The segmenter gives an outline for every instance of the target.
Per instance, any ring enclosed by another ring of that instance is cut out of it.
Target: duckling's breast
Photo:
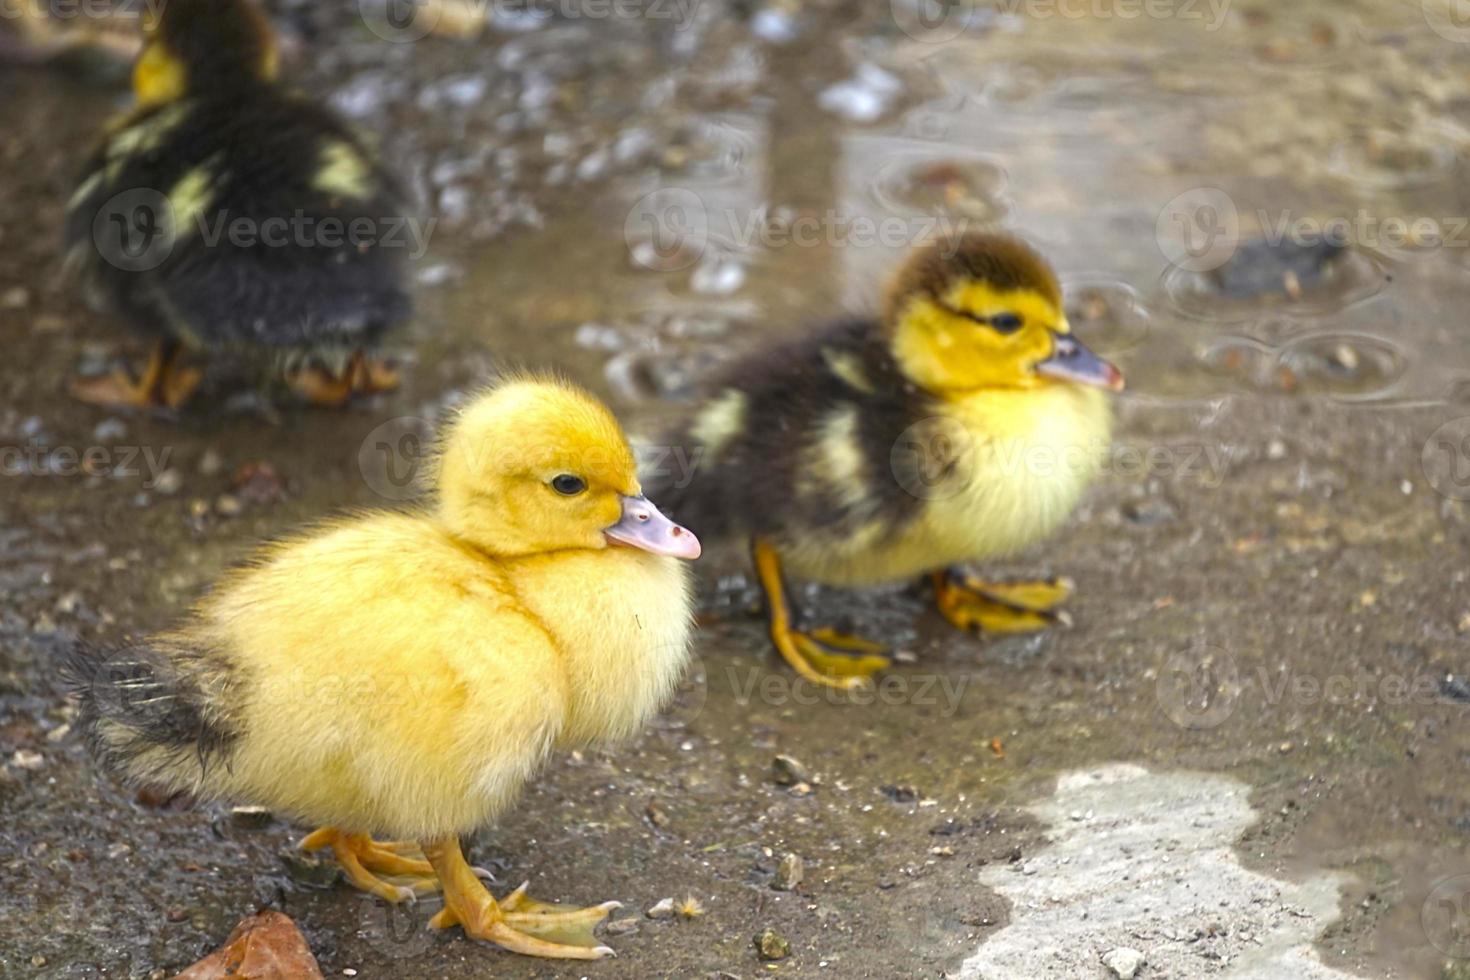
[[[685,667],[692,625],[692,586],[688,563],[616,545],[600,551],[567,551],[508,560],[504,563],[521,602],[553,635],[566,663],[570,694],[567,720],[559,741],[564,747],[617,739],[633,734],[658,711],[672,693]]]
[[[795,575],[835,585],[858,586],[898,581],[961,562],[982,560],[1014,553],[1046,537],[1063,523],[1106,460],[1111,437],[1111,414],[1106,394],[1098,389],[1058,385],[1036,390],[989,390],[943,404],[918,428],[917,452],[948,454],[942,477],[903,488],[921,501],[912,518],[897,528],[877,521],[841,542],[804,542],[798,539],[783,547],[788,567]]]

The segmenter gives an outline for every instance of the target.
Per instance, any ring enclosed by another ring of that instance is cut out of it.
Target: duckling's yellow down
[[[305,822],[418,840],[468,833],[500,813],[553,749],[624,736],[636,730],[673,690],[686,656],[691,622],[689,581],[682,561],[631,547],[609,547],[599,528],[616,521],[616,500],[640,494],[625,442],[612,416],[591,398],[562,384],[520,379],[503,384],[466,412],[446,443],[446,455],[475,452],[468,464],[440,468],[468,485],[441,488],[442,500],[474,500],[482,517],[502,506],[539,525],[539,551],[521,553],[477,532],[477,519],[435,511],[362,515],[276,546],[202,602],[184,627],[149,641],[152,651],[192,651],[162,666],[176,682],[156,685],[161,695],[187,701],[230,741],[214,760],[191,745],[147,744],[126,715],[101,710],[94,732],[103,754],[126,759],[129,774],[179,790],[261,804]],[[587,487],[570,499],[547,484],[559,474],[575,474]],[[488,453],[481,431],[492,425],[498,441]]]
[[[830,536],[809,542],[799,529],[791,530],[782,555],[795,575],[839,586],[870,586],[918,575],[937,567],[1010,556],[1054,532],[1068,517],[1099,470],[1111,440],[1112,414],[1105,391],[1095,388],[1055,385],[1042,388],[994,388],[953,395],[939,404],[914,438],[941,441],[954,458],[950,477],[929,488],[909,488],[928,497],[915,520],[897,533],[879,518],[835,545]],[[842,433],[828,432],[818,449],[829,457],[842,457]]]

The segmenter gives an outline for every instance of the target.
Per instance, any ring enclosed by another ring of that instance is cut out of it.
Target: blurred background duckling
[[[403,192],[369,146],[335,114],[277,84],[277,46],[270,24],[249,0],[169,0],[144,15],[144,45],[132,72],[136,107],[106,131],[69,203],[65,235],[68,267],[78,274],[91,305],[113,311],[157,343],[146,366],[136,377],[127,371],[72,381],[71,392],[85,401],[111,406],[180,406],[201,382],[201,370],[182,362],[186,350],[233,352],[267,362],[309,401],[327,406],[395,386],[395,372],[369,355],[386,330],[409,317],[411,303],[406,284],[409,230]]]
[[[505,380],[467,407],[445,433],[437,466],[437,502],[425,512],[368,514],[331,524],[273,547],[216,589],[178,628],[117,651],[78,650],[69,668],[91,745],[104,762],[130,779],[167,791],[249,802],[321,827],[303,846],[332,849],[352,884],[392,902],[411,898],[415,891],[442,890],[445,904],[433,922],[529,955],[586,959],[606,954],[590,930],[616,903],[571,910],[534,903],[521,889],[497,904],[461,854],[459,838],[496,818],[554,750],[628,736],[647,720],[673,690],[686,659],[691,622],[687,560],[701,553],[697,537],[666,519],[642,494],[630,449],[615,418],[599,401],[561,381],[526,377]],[[409,884],[390,883],[383,876],[409,875]],[[369,833],[402,839],[379,844]]]
[[[975,233],[916,251],[890,287],[883,317],[840,322],[738,362],[680,430],[665,440],[695,463],[692,474],[649,473],[647,484],[672,515],[704,537],[748,537],[768,611],[770,639],[789,664],[810,681],[850,688],[889,663],[880,644],[825,628],[806,628],[785,585],[786,573],[834,586],[859,587],[929,576],[942,614],[956,627],[1003,632],[1042,629],[1071,588],[1065,580],[997,584],[980,581],[960,565],[1017,552],[1053,532],[1071,512],[1105,452],[1112,428],[1108,392],[1122,389],[1122,375],[1072,336],[1055,272],[1032,248],[1011,236]],[[1041,452],[1049,465],[1032,465]]]

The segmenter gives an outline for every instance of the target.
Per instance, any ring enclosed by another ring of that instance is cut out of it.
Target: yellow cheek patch
[[[151,42],[146,47],[135,65],[133,73],[133,85],[135,97],[140,105],[158,105],[175,100],[186,94],[187,80],[185,66],[157,42]]]
[[[972,391],[985,388],[1028,388],[1041,383],[1031,368],[1051,353],[1053,330],[1065,326],[1065,320],[1041,294],[1028,290],[997,290],[983,282],[958,282],[938,303],[923,294],[913,297],[904,309],[891,340],[893,353],[905,375],[918,385],[935,394]],[[1022,317],[1022,329],[1006,334],[952,311],[960,311],[983,319],[1006,313]]]
[[[997,290],[984,282],[962,282],[956,284],[943,299],[952,308],[986,318],[1003,313],[1013,313],[1022,317],[1027,328],[1039,325],[1052,329],[1065,322],[1062,312],[1053,308],[1049,301],[1039,293],[1032,290]]]

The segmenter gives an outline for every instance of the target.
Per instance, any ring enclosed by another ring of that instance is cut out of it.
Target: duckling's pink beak
[[[689,530],[669,520],[644,496],[622,496],[622,516],[618,523],[603,531],[611,543],[626,545],[660,555],[690,560],[697,559],[702,551],[698,538]]]

